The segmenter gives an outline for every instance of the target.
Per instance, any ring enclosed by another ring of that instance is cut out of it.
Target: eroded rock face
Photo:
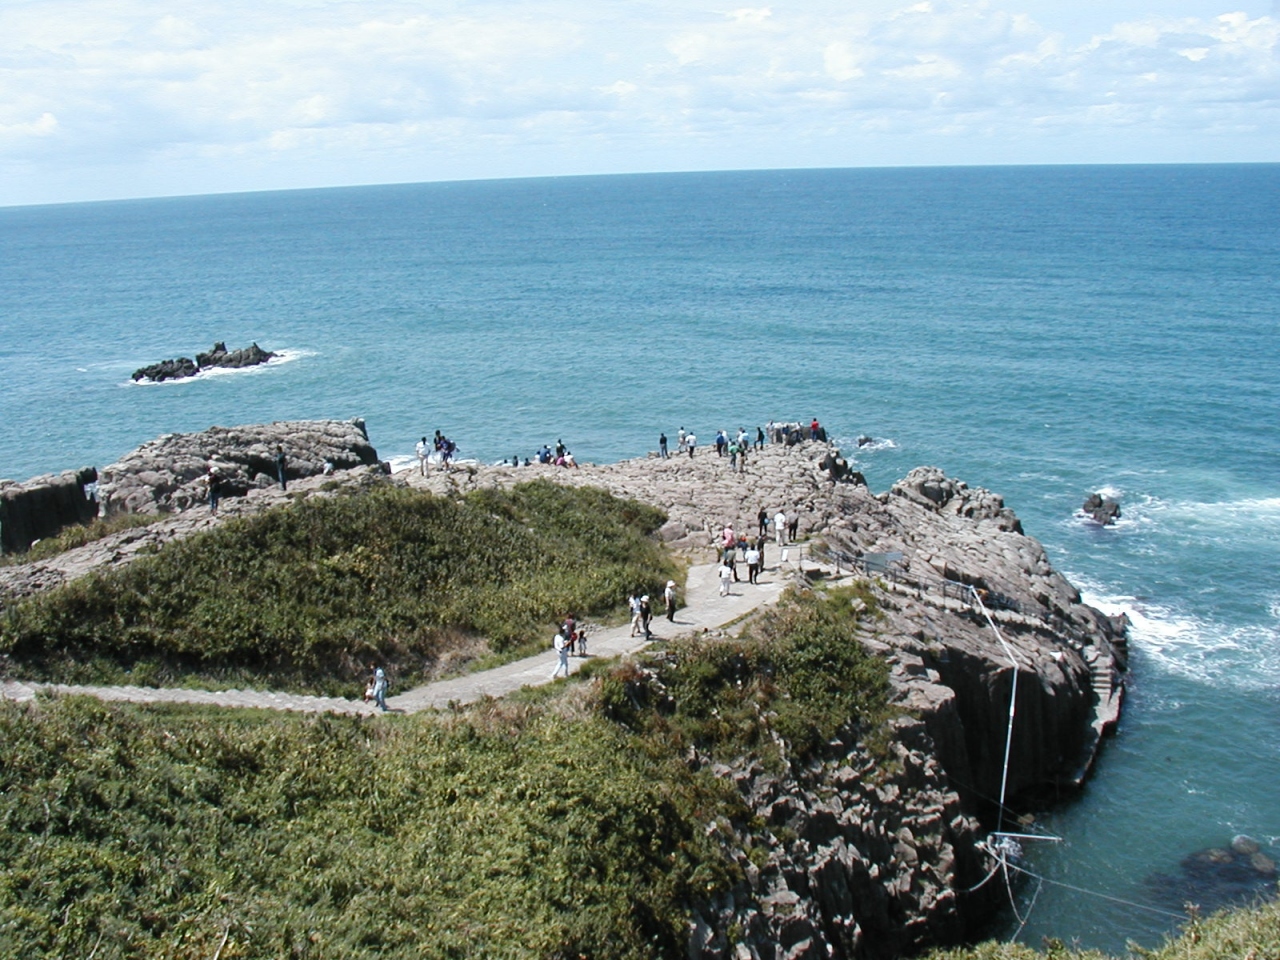
[[[291,480],[323,474],[327,462],[336,471],[377,464],[377,453],[369,442],[362,421],[325,421],[284,421],[263,425],[212,428],[195,434],[167,434],[140,447],[101,471],[99,498],[104,516],[120,513],[162,513],[180,511],[205,502],[208,496],[207,475],[214,466],[223,479],[223,497],[241,496],[249,490],[278,484],[275,461],[278,446],[284,449],[287,479]]]
[[[23,483],[0,480],[0,553],[25,552],[35,541],[58,534],[67,525],[88,522],[98,515],[98,504],[89,493],[98,478],[96,468],[86,467],[76,471],[66,471],[60,474],[37,477]]]

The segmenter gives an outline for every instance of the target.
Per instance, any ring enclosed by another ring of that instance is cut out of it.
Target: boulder
[[[343,470],[379,463],[376,451],[369,442],[362,420],[328,421],[285,421],[262,425],[231,427],[214,427],[199,433],[165,435],[140,447],[101,471],[99,498],[104,516],[122,513],[165,513],[185,509],[207,499],[207,473],[215,466],[223,480],[223,496],[244,495],[250,488],[270,486],[278,482],[274,460],[278,446],[285,451],[287,480],[315,476],[330,470]]]
[[[179,379],[193,376],[199,372],[197,364],[189,358],[179,357],[180,358],[166,360],[136,370],[131,377],[135,381],[145,379],[155,382],[161,382],[172,379]]]
[[[1120,504],[1116,500],[1109,498],[1105,498],[1100,494],[1096,492],[1085,500],[1082,509],[1094,521],[1102,525],[1113,525],[1121,516]]]

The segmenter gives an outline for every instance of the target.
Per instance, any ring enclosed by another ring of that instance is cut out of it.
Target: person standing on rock
[[[686,446],[686,439],[687,435],[685,430],[682,425],[678,430],[677,439],[677,453],[681,453],[685,452]]]
[[[762,449],[765,443],[765,435],[763,429],[757,425],[756,432],[756,437],[754,445],[756,449]]]
[[[790,517],[788,523],[788,541],[794,543],[797,539],[800,520],[800,516],[798,511],[794,511]]]
[[[677,600],[676,595],[676,584],[674,580],[667,581],[663,596],[666,610],[666,616],[669,622],[674,623],[674,618]]]
[[[692,460],[696,445],[696,436],[691,431],[686,437],[686,444],[689,456]]]
[[[668,449],[668,441],[665,432],[660,434],[659,444],[660,452],[660,458],[665,459],[669,458]]]
[[[786,545],[787,520],[785,512],[780,509],[774,518],[775,534],[776,542],[780,547]]]
[[[282,445],[278,445],[274,460],[278,478],[282,490],[287,490],[286,479],[286,457]]]
[[[214,466],[209,467],[208,480],[209,500],[211,515],[217,516],[218,503],[222,492],[222,478]]]
[[[761,507],[757,515],[758,525],[758,535],[761,537],[765,536],[768,523],[768,516],[765,508]]]
[[[425,477],[427,473],[427,464],[432,446],[424,435],[416,445],[415,449],[420,469],[420,475]]]
[[[562,670],[566,679],[570,674],[568,651],[568,642],[562,632],[558,632],[553,641],[553,647],[557,654],[557,664],[550,676],[550,680],[555,680]]]

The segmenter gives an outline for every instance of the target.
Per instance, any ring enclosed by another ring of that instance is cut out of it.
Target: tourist
[[[761,557],[760,551],[755,545],[749,545],[745,551],[744,556],[748,569],[748,579],[750,584],[757,584]]]
[[[765,535],[767,526],[769,522],[767,512],[762,506],[758,513],[757,519],[758,521],[758,535],[762,537]]]
[[[816,442],[819,438],[820,427],[818,419],[815,417],[812,421],[810,427],[810,439]]]
[[[660,434],[659,443],[659,448],[660,456],[663,460],[668,458],[668,441],[664,432]]]
[[[779,546],[785,546],[786,542],[787,518],[784,511],[779,510],[774,519],[775,538]]]
[[[728,450],[730,462],[730,468],[731,472],[738,472],[738,461],[739,447],[735,441],[728,445]]]
[[[788,524],[788,541],[794,543],[797,539],[800,517],[798,511],[790,516]]]
[[[376,705],[384,712],[387,710],[386,697],[388,686],[387,676],[381,667],[376,667],[374,673],[373,696]]]
[[[556,459],[559,460],[563,458],[566,452],[566,447],[561,439],[558,439],[555,450]]]
[[[628,603],[631,614],[631,629],[630,636],[635,638],[640,628],[641,616],[640,599],[638,594],[632,594],[628,599]]]
[[[686,450],[686,432],[682,425],[679,429],[677,436],[678,443],[677,452],[682,453]]]
[[[717,432],[714,442],[717,454],[717,456],[724,457],[727,444],[727,441],[723,430],[717,431]]]
[[[689,456],[692,460],[696,445],[696,437],[691,431],[686,438],[686,444]]]
[[[735,539],[731,539],[725,543],[722,553],[722,562],[729,567],[732,573],[732,578],[735,582],[739,580],[736,570],[737,548],[737,543]]]
[[[676,607],[676,584],[674,580],[667,581],[663,596],[666,610],[666,616],[669,622],[674,622],[674,618]]]
[[[569,614],[563,622],[561,633],[567,639],[567,646],[569,654],[574,654],[577,638],[576,620],[573,615]]]
[[[282,490],[286,490],[286,457],[282,445],[278,445],[274,460],[280,485]]]
[[[733,576],[733,572],[726,562],[722,562],[718,571],[718,576],[720,584],[720,597],[728,596],[730,592],[730,584]]]
[[[649,595],[643,595],[640,599],[640,616],[643,632],[646,640],[651,639],[652,635],[650,626],[652,618],[652,611]]]
[[[765,443],[765,432],[757,425],[755,444],[756,449],[762,449]]]
[[[427,470],[427,464],[431,449],[431,446],[424,435],[415,447],[416,455],[419,463],[421,476],[426,476]]]
[[[557,655],[557,663],[549,678],[551,680],[556,679],[562,669],[566,678],[570,675],[570,671],[568,657],[568,642],[562,632],[558,632],[553,641],[553,647]]]
[[[216,516],[219,501],[222,489],[222,479],[215,467],[210,466],[208,474],[208,486],[210,510],[212,516]]]

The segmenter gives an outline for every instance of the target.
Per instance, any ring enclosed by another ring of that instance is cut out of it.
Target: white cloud
[[[900,2],[867,0],[853,10],[842,0],[795,0],[766,7],[698,7],[674,0],[644,0],[586,7],[564,0],[445,0],[428,8],[410,0],[227,0],[217,5],[174,0],[161,11],[140,0],[17,0],[0,5],[0,202],[14,202],[53,170],[65,181],[105,164],[143,193],[156,166],[191,171],[190,193],[233,185],[241,168],[244,186],[289,186],[343,176],[361,183],[400,178],[696,167],[926,161],[937,155],[935,139],[971,143],[975,160],[1023,159],[1036,143],[1036,159],[1084,160],[1076,145],[1092,138],[1115,159],[1199,159],[1212,136],[1275,160],[1280,149],[1280,19],[1206,7],[1207,0],[1171,0],[1142,14],[1143,0],[1123,0],[1124,19],[1095,21],[1082,33],[1083,12],[1033,0]],[[1144,142],[1175,150],[1180,137],[1185,155],[1144,154]],[[217,183],[201,184],[210,169],[200,158],[220,158]]]

